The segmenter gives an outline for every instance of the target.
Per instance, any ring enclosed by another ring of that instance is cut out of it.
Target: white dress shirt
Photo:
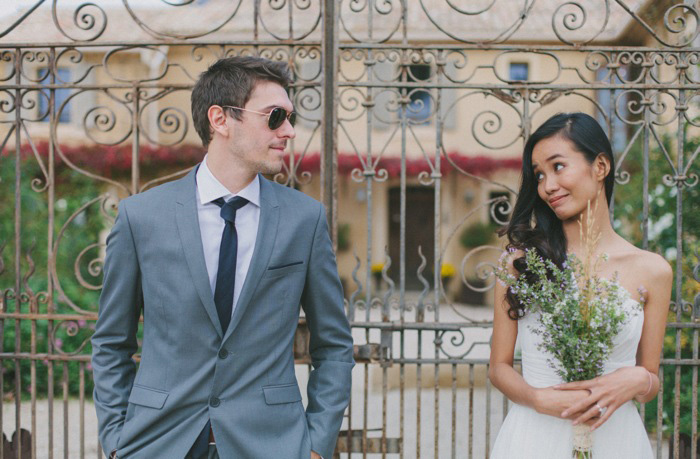
[[[260,183],[257,174],[254,180],[238,193],[234,195],[222,184],[216,179],[207,165],[206,155],[196,174],[197,191],[198,195],[197,208],[204,255],[212,293],[215,291],[221,241],[225,223],[220,214],[220,207],[211,201],[222,198],[227,202],[235,196],[246,198],[250,202],[237,211],[235,223],[238,239],[238,247],[236,265],[236,273],[232,312],[234,311],[251,262],[257,236],[260,214]]]

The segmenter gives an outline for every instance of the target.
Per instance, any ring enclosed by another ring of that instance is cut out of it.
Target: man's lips
[[[563,199],[569,195],[561,195],[549,199],[548,203],[549,201],[550,206],[555,206],[559,204],[562,200]]]
[[[273,150],[277,153],[273,153],[276,155],[281,157],[284,156],[286,146],[271,146],[269,147],[272,151]]]

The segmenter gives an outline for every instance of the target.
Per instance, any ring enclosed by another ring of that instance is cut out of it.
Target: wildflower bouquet
[[[517,278],[508,271],[508,251],[502,256],[497,276],[523,304],[525,314],[539,313],[539,321],[531,330],[542,338],[538,348],[549,356],[548,363],[565,382],[572,382],[592,379],[603,373],[604,365],[612,352],[614,339],[628,318],[622,306],[630,294],[617,281],[617,274],[610,280],[595,276],[599,263],[608,259],[604,254],[594,259],[593,250],[600,236],[592,237],[590,223],[585,234],[580,220],[582,240],[584,244],[585,255],[582,261],[571,253],[561,268],[548,259],[544,259],[533,248],[525,251],[527,270],[535,280],[528,283],[523,274]],[[574,426],[573,458],[588,459],[592,457],[592,433],[589,426],[584,424]]]

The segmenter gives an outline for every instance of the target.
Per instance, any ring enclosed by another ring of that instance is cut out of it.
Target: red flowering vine
[[[77,166],[106,177],[116,177],[130,174],[132,163],[132,146],[128,144],[117,146],[106,146],[94,145],[60,145],[59,148],[64,157]],[[140,146],[138,153],[140,166],[143,171],[157,173],[166,170],[170,171],[189,167],[201,161],[205,152],[204,147],[188,144],[167,147]],[[479,176],[487,176],[498,170],[519,170],[521,166],[521,158],[493,158],[483,155],[469,156],[456,152],[452,152],[441,158],[440,172],[443,177],[455,170],[455,166],[462,171]],[[354,169],[364,170],[362,159],[357,154],[339,153],[338,158],[338,172],[342,175],[350,175]],[[435,163],[435,159],[430,157],[430,163],[424,158],[406,160],[406,175],[413,178],[423,172],[430,174]],[[320,169],[320,153],[310,153],[299,160],[299,154],[294,155],[298,173],[304,172],[317,173]],[[381,158],[374,169],[378,174],[383,168],[390,177],[398,177],[401,171],[401,157],[390,156]],[[42,159],[47,159],[49,151],[49,142],[43,141],[35,144],[37,152]],[[21,155],[23,159],[34,157],[29,143],[21,146]],[[0,156],[5,157],[14,155],[14,151],[6,148]],[[64,162],[62,157],[57,150],[55,156],[57,166]],[[289,156],[284,160],[289,165]]]

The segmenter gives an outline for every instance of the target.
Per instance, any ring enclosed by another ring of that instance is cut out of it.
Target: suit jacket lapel
[[[210,319],[214,325],[220,337],[223,335],[209,281],[203,250],[200,228],[198,219],[196,182],[195,178],[197,169],[195,168],[179,181],[181,185],[176,197],[176,218],[178,230],[182,246],[195,288]]]
[[[279,207],[276,194],[272,184],[260,174],[260,216],[255,246],[250,265],[229,326],[224,335],[224,342],[230,336],[240,321],[256,289],[258,284],[268,265],[275,242],[278,228],[279,216]]]

